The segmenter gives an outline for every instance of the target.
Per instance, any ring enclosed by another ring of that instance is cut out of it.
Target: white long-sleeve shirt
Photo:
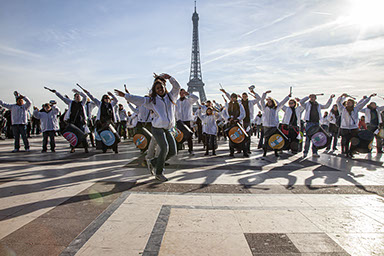
[[[0,100],[0,105],[7,109],[11,110],[11,115],[12,125],[16,125],[20,124],[24,125],[28,123],[28,109],[30,108],[31,104],[30,100],[26,97],[24,97],[25,102],[24,104],[20,106],[16,104],[9,104],[4,102]]]
[[[59,124],[57,115],[59,114],[60,110],[60,109],[55,106],[50,107],[52,108],[51,111],[47,112],[39,112],[39,110],[38,109],[34,110],[33,115],[35,118],[40,119],[42,132],[51,131],[55,131],[59,130]]]
[[[240,103],[238,103],[240,108],[240,114],[237,118],[241,123],[244,118],[245,118],[246,114],[245,110],[242,104]],[[225,104],[224,117],[228,119],[231,117],[228,111],[229,109],[229,103],[226,102]]]
[[[309,96],[307,96],[300,100],[300,104],[303,106],[304,106],[306,112],[304,118],[305,121],[309,121],[310,117],[311,108],[312,104],[310,102],[306,102],[309,98]],[[321,110],[322,109],[328,109],[332,103],[333,99],[331,98],[329,98],[329,99],[325,105],[319,103],[317,106],[318,106],[318,109],[317,109],[319,116],[319,121],[320,123],[322,119]]]
[[[92,119],[92,113],[93,109],[97,106],[96,105],[94,102],[90,101],[86,103],[84,107],[85,107],[86,116],[88,120]]]
[[[321,125],[329,126],[329,122],[330,123],[328,118],[329,114],[327,116],[322,118],[320,122],[320,126]]]
[[[253,119],[254,121],[254,106],[259,102],[261,98],[260,97],[256,92],[255,94],[256,99],[255,97],[255,99],[251,100],[248,99],[248,104],[250,120],[252,122]],[[230,95],[227,91],[226,94],[226,95],[229,100],[230,100]],[[240,99],[238,99],[239,104],[242,104],[242,100]]]
[[[143,106],[148,109],[153,111],[153,117],[152,126],[156,128],[170,129],[175,126],[175,107],[179,92],[181,87],[175,78],[171,77],[169,80],[172,85],[172,90],[167,94],[162,97],[158,95],[156,97],[156,104],[148,97],[135,96],[128,93],[124,95],[127,101],[131,102],[138,106]]]
[[[262,98],[261,96],[260,104],[258,104],[259,107],[262,111],[263,126],[266,127],[277,127],[279,124],[279,119],[278,114],[279,112],[287,101],[289,100],[289,96],[287,96],[280,102],[276,101],[277,106],[274,108],[266,107],[265,103],[266,93],[263,93]]]
[[[97,115],[96,120],[100,120],[101,110],[101,106],[102,102],[96,98],[89,92],[87,92],[87,96],[95,103],[98,108],[98,112]],[[115,123],[118,122],[118,119],[117,119],[115,106],[117,106],[118,101],[116,97],[113,95],[111,95],[112,100],[111,101],[113,119]]]
[[[118,110],[119,116],[120,121],[126,121],[128,120],[128,116],[126,110],[124,109],[120,110],[120,109]]]
[[[66,104],[68,105],[68,110],[65,115],[64,118],[65,122],[66,121],[70,119],[71,108],[73,100],[67,98],[63,96],[58,92],[54,93]],[[87,115],[85,109],[85,105],[87,101],[87,96],[82,92],[79,93],[82,98],[81,104],[83,109],[84,117],[87,118]]]
[[[340,128],[343,129],[358,129],[358,125],[359,121],[358,112],[370,101],[371,97],[368,97],[359,101],[354,108],[351,113],[348,112],[345,106],[342,104],[345,98],[340,96],[337,100],[337,104],[339,109],[339,111],[341,114],[341,123]]]
[[[283,106],[282,109],[285,112],[281,123],[284,124],[289,125],[291,118],[293,113],[292,108],[291,108],[287,106]],[[295,108],[295,112],[297,120],[297,124],[300,128],[301,126],[301,117],[304,110],[304,107],[300,106],[298,106]]]
[[[142,122],[144,123],[148,122],[152,122],[153,118],[151,113],[149,109],[142,105],[142,106],[135,107],[129,102],[128,101],[128,105],[133,112],[137,114],[137,118],[138,122]]]
[[[330,112],[327,117],[329,124],[333,124],[336,125],[337,121],[336,116],[331,112]]]
[[[367,125],[370,124],[371,120],[371,110],[368,108],[363,108],[363,109],[359,111],[365,114],[365,121]],[[384,106],[380,106],[382,107],[376,107],[376,109],[378,120],[378,124],[381,124],[383,122],[382,118],[381,113],[384,109]]]
[[[191,94],[187,96],[186,96],[184,100],[182,100],[178,99],[176,103],[176,120],[179,121],[179,120],[184,121],[193,121],[193,104],[195,104],[198,100],[199,99],[198,96]]]
[[[216,121],[220,118],[220,114],[214,112],[210,115],[202,114],[202,112],[200,108],[197,112],[197,114],[202,121],[202,132],[211,135],[217,135],[218,129]]]
[[[256,116],[254,122],[256,125],[261,125],[262,123],[262,115],[261,117],[257,115]]]

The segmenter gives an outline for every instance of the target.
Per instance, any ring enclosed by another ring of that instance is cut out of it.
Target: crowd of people
[[[99,99],[77,83],[78,89],[73,89],[73,98],[61,94],[54,89],[44,88],[56,95],[67,107],[62,113],[53,99],[39,108],[33,105],[27,97],[15,91],[16,103],[11,105],[0,100],[0,128],[7,138],[14,138],[14,152],[20,151],[20,135],[26,151],[30,150],[28,138],[33,134],[43,133],[42,152],[47,152],[49,138],[51,151],[55,153],[55,136],[62,135],[70,142],[70,152],[74,153],[76,148],[81,147],[88,153],[88,138],[92,146],[106,152],[110,148],[117,154],[120,140],[132,138],[135,144],[146,156],[146,163],[150,172],[160,181],[168,181],[163,173],[167,160],[184,148],[184,142],[190,155],[194,155],[194,136],[203,145],[206,155],[216,155],[217,141],[221,139],[229,143],[229,157],[235,157],[235,153],[242,153],[243,157],[248,157],[251,153],[251,139],[258,139],[258,149],[262,150],[264,158],[270,149],[277,158],[282,150],[289,150],[294,154],[302,151],[305,159],[311,147],[313,157],[319,157],[318,150],[322,148],[337,151],[338,141],[341,136],[341,153],[346,157],[352,157],[357,152],[363,152],[361,148],[366,148],[367,152],[371,151],[373,137],[376,139],[377,153],[382,153],[384,106],[380,107],[371,99],[377,94],[362,97],[359,101],[345,93],[337,98],[336,103],[332,105],[335,95],[330,95],[325,105],[318,102],[318,95],[314,94],[301,98],[292,98],[292,91],[280,101],[268,96],[272,91],[267,91],[259,95],[255,90],[255,86],[250,86],[248,91],[241,94],[231,93],[222,88],[223,104],[213,101],[199,102],[199,98],[182,88],[174,77],[167,74],[155,75],[153,84],[148,94],[144,96],[131,94],[125,85],[124,91],[115,89],[114,93],[108,92]],[[119,99],[127,102],[130,111],[125,110]],[[172,87],[168,92],[166,85],[169,81]],[[259,110],[256,115],[255,106]]]

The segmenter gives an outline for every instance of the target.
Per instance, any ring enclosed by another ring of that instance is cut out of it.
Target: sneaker
[[[46,150],[42,150],[41,153],[46,153],[48,151]]]
[[[280,156],[278,152],[275,152],[275,157],[279,157]]]
[[[247,158],[249,158],[249,154],[248,153],[244,153],[243,156]]]
[[[234,157],[234,155],[235,154],[231,153],[230,152],[229,157]]]
[[[88,148],[85,148],[84,152],[86,153],[90,153],[89,152]]]
[[[334,146],[333,151],[337,151],[338,150],[336,146],[335,148]]]
[[[165,182],[169,180],[162,174],[158,175],[157,176],[156,174],[155,179],[160,181],[162,182]]]
[[[313,153],[313,155],[311,156],[315,157],[319,157],[321,156],[317,153]]]
[[[193,151],[189,151],[189,155],[194,156],[194,152]]]
[[[14,150],[10,152],[15,153],[19,152],[19,149],[14,149]]]
[[[74,153],[75,152],[75,148],[72,148],[70,152],[70,153]]]
[[[146,159],[147,168],[148,170],[151,174],[151,175],[155,175],[154,167],[153,166],[150,159]]]
[[[215,151],[214,153],[213,151],[212,155],[216,155]]]
[[[56,152],[55,149],[51,149],[52,154],[53,153]]]
[[[207,152],[203,155],[205,156],[209,156],[209,153]]]
[[[170,164],[166,162],[165,162],[164,166],[169,166]]]
[[[307,153],[303,153],[303,158],[306,158],[307,157]]]
[[[25,152],[30,152],[30,151],[29,147],[28,149],[25,149]]]

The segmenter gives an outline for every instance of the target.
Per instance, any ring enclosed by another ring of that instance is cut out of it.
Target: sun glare
[[[350,23],[362,26],[363,27],[384,26],[384,0],[352,0],[352,4],[348,19]]]

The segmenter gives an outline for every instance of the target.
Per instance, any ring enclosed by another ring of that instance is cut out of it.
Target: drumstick
[[[222,90],[223,89],[224,91],[224,89],[221,84],[220,82],[219,84]]]
[[[292,86],[290,86],[290,95],[292,95]]]
[[[84,88],[77,83],[76,84],[77,86],[83,90],[86,90]]]
[[[277,129],[283,137],[287,140],[288,140],[288,136],[287,138],[284,133],[277,127],[276,126]]]
[[[350,95],[347,95],[347,97],[349,97],[353,99],[354,100],[356,100],[356,98]]]
[[[323,96],[325,94],[323,93],[318,93],[320,94],[315,94],[313,95],[319,96]]]
[[[246,137],[249,137],[247,132],[245,130],[240,123],[236,123],[237,125]]]
[[[44,89],[48,90],[52,92],[54,90],[50,88],[49,88],[45,86],[44,85]]]

